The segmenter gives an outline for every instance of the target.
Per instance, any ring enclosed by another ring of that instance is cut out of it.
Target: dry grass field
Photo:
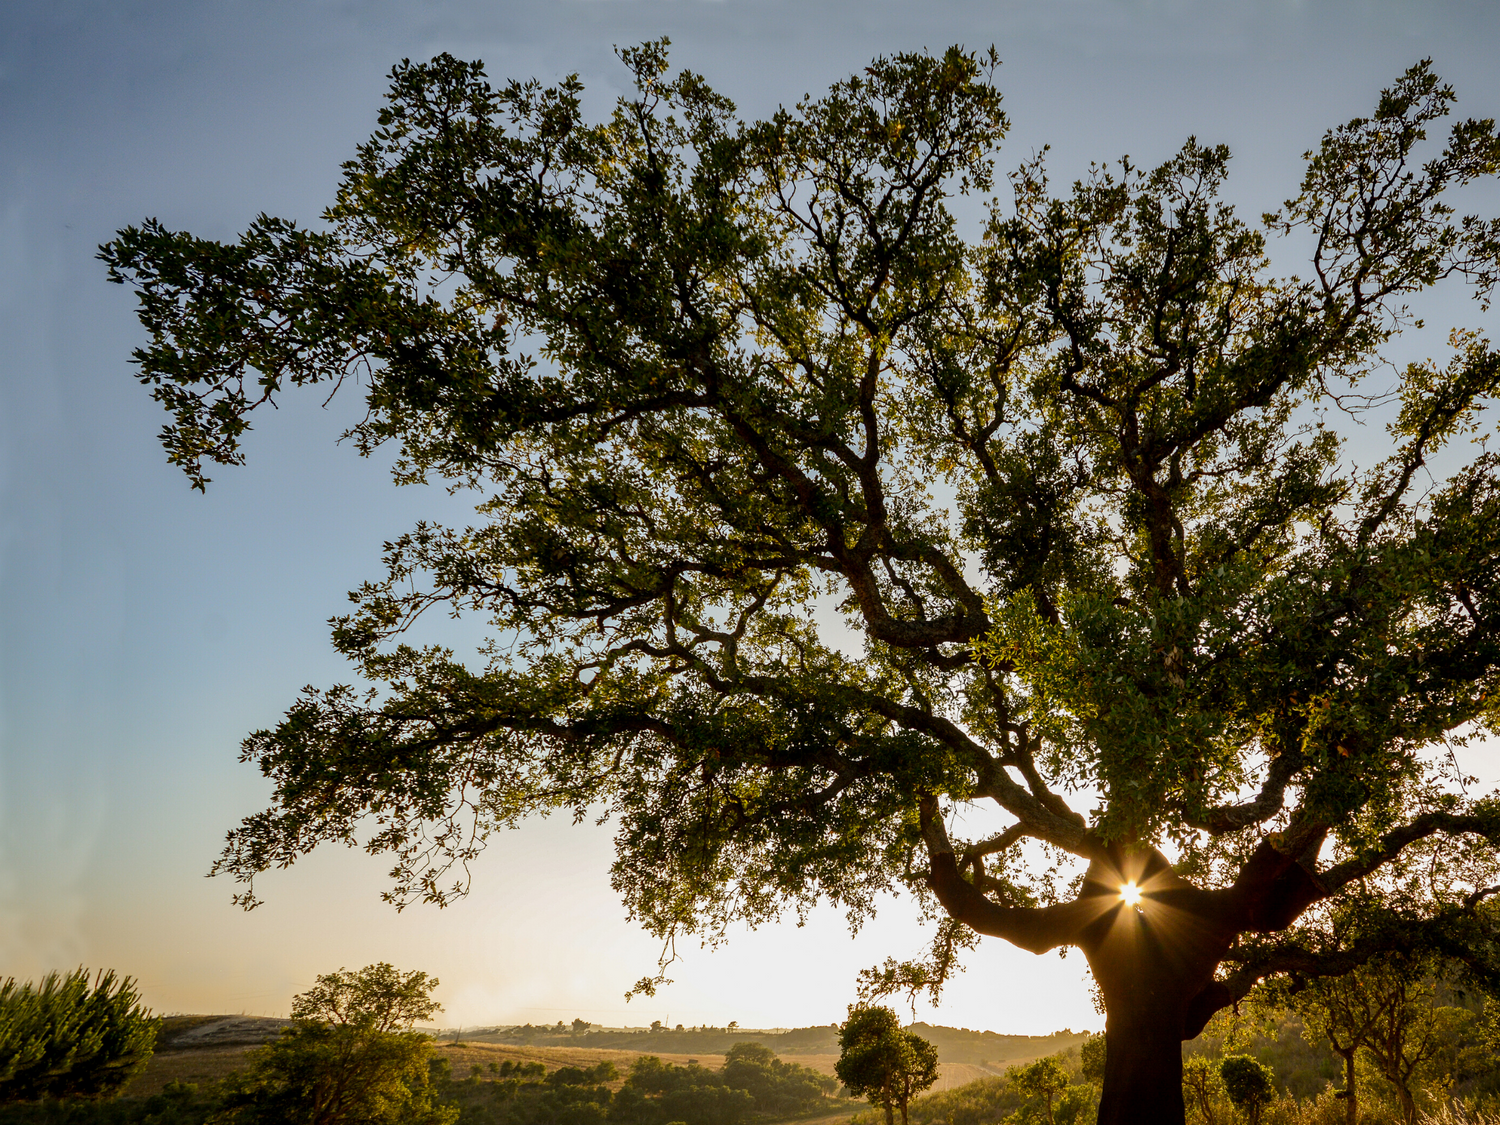
[[[1002,1065],[987,1065],[964,1063],[940,1063],[938,1082],[932,1087],[933,1091],[944,1091],[983,1078],[1002,1075],[1009,1066],[1022,1065],[1034,1060],[1028,1058],[1008,1060]],[[837,1054],[791,1054],[780,1056],[784,1061],[796,1063],[830,1076],[835,1075],[834,1066],[838,1058]],[[720,1056],[710,1056],[715,1060],[712,1065],[721,1065]],[[699,1060],[706,1065],[711,1065],[705,1060]]]
[[[164,1086],[171,1082],[202,1084],[218,1081],[234,1070],[243,1068],[245,1064],[244,1056],[251,1048],[244,1046],[158,1051],[148,1063],[145,1069],[132,1080],[122,1093],[126,1097],[147,1096],[160,1092]]]
[[[613,1062],[622,1079],[606,1084],[617,1090],[631,1065],[644,1054],[657,1054],[664,1062],[681,1066],[693,1061],[707,1069],[718,1070],[723,1064],[723,1056],[718,1054],[692,1055],[637,1051],[559,1047],[535,1047],[482,1043],[473,1043],[460,1046],[449,1043],[439,1043],[436,1053],[449,1060],[454,1079],[463,1079],[476,1069],[482,1074],[488,1071],[489,1064],[507,1061],[543,1063],[550,1071],[566,1065],[586,1069],[605,1061]]]
[[[955,1088],[977,1080],[1001,1076],[1011,1067],[1025,1065],[1035,1060],[1031,1057],[1007,1059],[1003,1064],[939,1063],[939,1079],[930,1092],[940,1092]]]

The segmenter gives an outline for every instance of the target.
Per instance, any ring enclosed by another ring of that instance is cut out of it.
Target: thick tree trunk
[[[1107,1015],[1105,1074],[1098,1122],[1102,1125],[1183,1125],[1181,1041],[1197,1037],[1213,1013],[1233,1001],[1227,986],[1214,980],[1214,972],[1240,932],[1272,932],[1285,928],[1324,892],[1295,858],[1306,841],[1298,836],[1296,853],[1264,840],[1245,863],[1232,887],[1205,892],[1175,873],[1160,850],[1110,845],[1094,853],[1078,899],[1042,908],[1010,907],[991,901],[964,875],[937,811],[936,798],[927,798],[921,812],[930,860],[930,884],[949,916],[984,934],[992,934],[1038,954],[1069,944],[1084,951],[1104,998]],[[1121,894],[1127,886],[1139,903],[1128,905]],[[1317,843],[1322,829],[1307,837]]]
[[[1186,1118],[1182,1090],[1182,1067],[1180,1021],[1173,1018],[1170,1008],[1153,1010],[1145,1004],[1130,1012],[1119,1011],[1120,1005],[1110,1005],[1106,1028],[1106,1065],[1098,1119],[1099,1125],[1181,1125]]]
[[[1233,938],[1233,932],[1202,908],[1202,896],[1173,875],[1159,854],[1152,854],[1139,867],[1128,862],[1092,865],[1088,881],[1101,910],[1081,943],[1104,999],[1107,1014],[1105,1072],[1098,1119],[1099,1125],[1184,1125],[1185,1111],[1182,1087],[1181,1041],[1196,1036],[1210,1013],[1223,1004],[1214,991],[1213,972]],[[1121,875],[1140,886],[1145,895],[1138,908],[1125,904],[1120,897]]]

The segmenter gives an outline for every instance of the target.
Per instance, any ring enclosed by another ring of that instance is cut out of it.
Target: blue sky
[[[1294,192],[1301,154],[1331,125],[1363,112],[1407,65],[1430,54],[1470,115],[1500,116],[1500,4],[1269,0],[902,0],[572,0],[93,2],[9,0],[0,10],[0,969],[24,977],[81,963],[134,973],[158,1010],[281,1012],[317,972],[384,959],[438,974],[450,1022],[590,1020],[764,1026],[840,1020],[858,968],[918,949],[922,939],[901,901],[854,939],[831,913],[732,939],[721,951],[685,950],[671,989],[626,1007],[621,994],[655,962],[655,944],[628,925],[608,886],[609,831],[547,821],[499,839],[475,869],[475,894],[447,912],[415,907],[399,917],[379,902],[385,865],[356,853],[328,853],[264,881],[265,908],[246,916],[229,905],[230,886],[203,878],[227,827],[265,802],[264,782],[235,759],[242,734],[275,721],[300,687],[347,678],[327,643],[325,620],[344,606],[344,592],[375,572],[381,542],[454,502],[430,490],[392,488],[381,469],[333,441],[357,403],[291,398],[250,437],[247,468],[219,471],[206,497],[192,492],[155,443],[161,419],[126,362],[141,337],[128,291],[106,284],[94,247],[148,214],[204,236],[231,238],[260,211],[311,222],[330,200],[340,164],[370,131],[391,64],[444,51],[486,61],[491,78],[582,76],[599,108],[622,90],[612,47],[669,34],[676,62],[702,72],[752,117],[822,88],[883,52],[996,44],[1012,130],[1002,167],[1050,142],[1057,180],[1126,153],[1150,165],[1191,135],[1235,149],[1231,195],[1254,215]],[[1095,1025],[1079,955],[1038,959],[986,940],[933,1020],[1024,1033]]]

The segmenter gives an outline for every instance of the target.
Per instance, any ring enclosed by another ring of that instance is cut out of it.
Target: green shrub
[[[298,1022],[255,1053],[248,1073],[233,1076],[227,1084],[226,1119],[246,1125],[418,1125],[448,1125],[458,1114],[435,1104],[429,1078],[430,1039],[421,1033],[380,1031],[359,1026]]]
[[[1047,1125],[1055,1125],[1054,1102],[1070,1085],[1069,1075],[1055,1057],[1046,1057],[1022,1068],[1012,1068],[1007,1076],[1018,1092],[1030,1098],[1037,1098],[1044,1102]]]
[[[834,1067],[837,1076],[851,1095],[868,1097],[872,1103],[884,1109],[887,1125],[892,1125],[896,1108],[900,1110],[903,1125],[908,1125],[911,1098],[934,1084],[938,1076],[938,1057],[936,1048],[928,1041],[901,1026],[896,1013],[885,1007],[851,1008],[848,1020],[841,1026],[839,1040],[841,1054]]]
[[[1258,1125],[1262,1109],[1274,1099],[1275,1087],[1272,1072],[1257,1060],[1247,1055],[1235,1055],[1224,1058],[1220,1065],[1220,1075],[1229,1098],[1236,1105],[1246,1110],[1252,1125]]]
[[[546,1083],[550,1085],[592,1086],[617,1080],[619,1075],[614,1063],[606,1060],[591,1068],[581,1068],[569,1066],[560,1067],[545,1076]],[[546,1070],[542,1063],[521,1065],[535,1067],[537,1072]]]
[[[162,1092],[143,1098],[49,1100],[0,1106],[0,1125],[207,1125],[214,1120],[220,1109],[217,1086],[200,1089],[196,1085],[175,1082],[168,1084]]]

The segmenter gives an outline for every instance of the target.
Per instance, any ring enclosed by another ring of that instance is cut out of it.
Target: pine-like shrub
[[[81,968],[67,974],[50,973],[38,984],[18,984],[13,977],[0,984],[0,1103],[35,1100],[46,1097],[109,1097],[117,1094],[151,1057],[160,1024],[143,1006],[132,978],[118,978],[113,970],[98,972],[91,981],[89,971]]]

